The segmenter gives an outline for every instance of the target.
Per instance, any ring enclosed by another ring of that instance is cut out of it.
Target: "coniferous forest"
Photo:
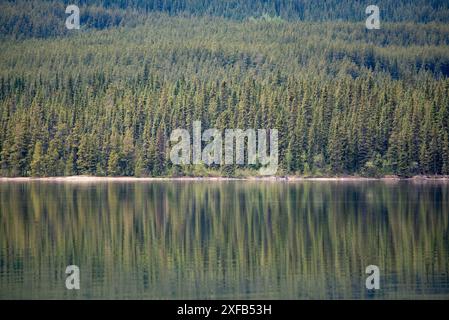
[[[368,30],[365,26],[367,1],[282,0],[232,1],[173,0],[9,1],[1,0],[0,6],[0,176],[51,176],[74,175],[119,176],[247,175],[256,170],[258,166],[174,166],[167,155],[170,133],[177,128],[191,129],[193,121],[200,120],[204,128],[277,128],[279,133],[279,175],[347,175],[378,176],[449,175],[449,2],[445,0],[393,0],[375,1],[380,8],[381,26],[380,30]],[[81,26],[80,30],[66,30],[65,25],[65,7],[72,3],[80,6]]]

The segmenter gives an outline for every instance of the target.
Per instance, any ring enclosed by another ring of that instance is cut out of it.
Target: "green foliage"
[[[134,26],[153,18],[152,14],[159,14],[193,16],[210,16],[221,17],[238,20],[278,22],[287,21],[346,21],[363,23],[367,17],[365,10],[367,6],[374,3],[368,0],[257,0],[133,0],[32,0],[0,1],[0,35],[11,35],[16,38],[37,37],[50,37],[71,34],[65,27],[65,20],[68,15],[65,11],[66,5],[75,4],[80,7],[81,30],[98,29],[105,29],[113,27]],[[382,22],[413,22],[418,23],[441,22],[445,23],[449,22],[449,3],[445,0],[376,0],[375,4],[380,7]]]
[[[45,171],[43,158],[42,143],[38,141],[35,146],[32,159],[31,162],[31,175],[37,177],[39,177],[45,175]]]
[[[379,32],[367,32],[361,23],[339,22],[310,23],[293,21],[273,22],[265,19],[238,21],[207,17],[170,17],[166,15],[147,13],[152,18],[140,26],[76,33],[71,36],[48,39],[5,40],[0,43],[0,169],[3,176],[76,175],[80,174],[121,176],[210,175],[222,174],[229,176],[257,171],[257,167],[226,166],[205,168],[173,167],[168,157],[170,132],[177,128],[191,129],[193,120],[201,120],[204,128],[279,129],[279,162],[283,173],[308,175],[345,174],[382,175],[449,174],[449,94],[449,27],[436,23],[418,26],[405,23],[384,24]]]

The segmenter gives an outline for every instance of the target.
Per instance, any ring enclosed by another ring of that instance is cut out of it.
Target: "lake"
[[[224,181],[220,182],[200,181],[62,183],[32,181],[32,182],[0,182],[0,299],[232,299],[449,299],[449,184],[444,182],[322,181],[287,182]],[[77,265],[80,269],[80,290],[68,290],[65,286],[66,277],[65,270],[68,265]],[[367,290],[365,268],[374,264],[380,269],[380,290]]]

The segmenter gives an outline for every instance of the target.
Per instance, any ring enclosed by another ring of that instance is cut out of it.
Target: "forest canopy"
[[[425,23],[435,22],[444,23],[449,23],[449,2],[445,0],[376,0],[375,3],[371,0],[195,0],[58,0],[0,0],[0,34],[5,35],[11,35],[18,38],[27,37],[44,37],[70,34],[63,24],[66,18],[65,9],[69,4],[79,5],[81,12],[81,24],[86,28],[102,29],[121,26],[135,26],[152,17],[151,13],[163,13],[170,15],[222,17],[239,21],[269,17],[289,21],[303,21],[316,22],[333,21],[362,23],[366,20],[365,8],[373,3],[380,8],[381,17],[383,22],[402,22]]]
[[[245,175],[256,171],[258,166],[173,166],[168,157],[170,131],[180,127],[190,130],[194,120],[200,120],[207,128],[276,128],[279,132],[280,174],[318,175],[362,174],[367,176],[432,174],[449,175],[449,4],[445,1],[377,1],[382,13],[381,30],[366,30],[365,1],[214,1],[185,0],[133,1],[80,1],[81,30],[65,30],[65,1],[0,1],[0,176],[50,176],[82,174],[120,176]]]

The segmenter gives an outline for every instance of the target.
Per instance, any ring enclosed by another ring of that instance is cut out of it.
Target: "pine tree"
[[[31,163],[31,175],[35,177],[40,177],[45,175],[45,170],[43,160],[44,156],[43,153],[42,144],[39,140],[35,145]]]

